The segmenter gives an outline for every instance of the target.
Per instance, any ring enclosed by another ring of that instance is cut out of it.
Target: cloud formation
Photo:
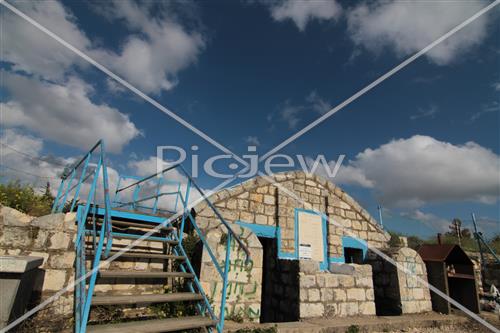
[[[383,205],[389,207],[416,208],[428,203],[460,201],[472,201],[490,204],[496,202],[500,196],[500,179],[497,174],[500,167],[500,157],[492,151],[473,142],[468,142],[462,145],[457,145],[437,140],[428,136],[416,135],[407,139],[401,139],[393,140],[375,149],[365,149],[346,165],[341,168],[333,181],[340,184],[349,184],[371,189]]]
[[[340,16],[342,12],[342,7],[338,4],[336,0],[327,0],[321,1],[309,0],[303,1],[289,0],[285,0],[277,3],[272,3],[270,7],[271,15],[275,21],[279,21],[292,20],[300,31],[304,31],[309,22],[315,20],[321,21],[326,20],[337,20]]]
[[[95,11],[114,21],[124,21],[130,35],[123,41],[118,50],[107,49],[92,42],[83,30],[79,28],[77,20],[70,10],[57,1],[28,2],[20,1],[13,3],[23,12],[79,49],[111,69],[147,93],[159,93],[173,88],[178,82],[178,73],[195,62],[205,47],[205,39],[202,33],[194,29],[189,30],[177,21],[170,4],[158,4],[153,8],[153,3],[144,3],[140,5],[133,1],[122,0],[111,2],[101,6]],[[19,70],[51,80],[63,82],[65,77],[77,68],[88,65],[76,55],[54,40],[12,13],[5,12],[5,38],[4,42],[5,56],[3,60],[11,64],[14,70]]]
[[[62,84],[52,83],[14,74],[4,73],[4,86],[10,94],[11,100],[1,104],[3,111],[3,125],[7,127],[21,127],[35,132],[45,138],[85,150],[100,139],[105,139],[106,149],[112,152],[119,152],[131,140],[138,136],[140,132],[127,116],[116,109],[105,104],[99,104],[92,101],[93,87],[76,77],[70,77]]]
[[[398,56],[403,57],[419,51],[486,6],[488,1],[451,2],[443,1],[430,2],[414,0],[406,1],[390,1],[366,2],[350,9],[347,15],[348,30],[350,37],[355,44],[377,54],[390,49]],[[485,38],[488,19],[488,15],[484,15],[428,52],[427,57],[434,63],[440,65],[450,64],[482,42]]]

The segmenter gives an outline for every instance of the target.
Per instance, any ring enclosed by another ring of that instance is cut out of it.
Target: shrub
[[[50,214],[54,200],[54,198],[50,192],[50,186],[48,182],[44,194],[36,194],[32,186],[23,184],[19,181],[14,181],[6,184],[0,184],[0,202],[1,204],[15,209],[31,216],[40,216]]]

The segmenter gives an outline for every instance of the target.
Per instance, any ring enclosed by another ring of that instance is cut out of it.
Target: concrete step
[[[142,271],[119,271],[107,270],[103,270],[98,273],[101,278],[160,278],[192,278],[195,276],[191,273],[177,272],[164,272]]]
[[[130,252],[126,251],[117,258],[133,258],[150,259],[154,259],[175,260],[183,261],[187,258],[183,256],[182,256],[163,254],[158,253],[136,252]],[[93,251],[89,251],[85,253],[88,256],[93,256],[94,252]],[[109,255],[110,257],[118,253],[118,252],[111,251]]]
[[[199,294],[187,292],[183,292],[179,293],[159,294],[135,295],[111,296],[93,296],[92,301],[92,305],[104,305],[127,304],[132,304],[155,303],[173,302],[194,301],[198,301],[203,300],[203,296]]]
[[[209,318],[200,316],[195,316],[191,317],[185,317],[156,320],[148,320],[114,324],[100,325],[91,325],[87,327],[87,333],[122,333],[126,332],[135,333],[148,333],[169,332],[201,328],[212,327],[216,325],[215,321]]]

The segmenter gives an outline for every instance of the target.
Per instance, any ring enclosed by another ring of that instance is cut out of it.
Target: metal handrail
[[[202,189],[201,189],[187,172],[182,165],[178,164],[178,165],[182,171],[194,187],[198,190],[201,195],[203,199],[213,211],[228,231],[234,238],[238,244],[241,249],[245,252],[246,258],[247,263],[250,258],[250,251],[240,238],[234,231],[231,227],[211,202],[206,196]]]

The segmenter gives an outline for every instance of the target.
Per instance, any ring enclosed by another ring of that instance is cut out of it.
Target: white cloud
[[[367,149],[360,153],[347,166],[342,167],[334,181],[340,184],[350,184],[372,189],[380,201],[385,206],[418,207],[431,202],[470,201],[476,201],[490,204],[496,202],[500,196],[500,179],[497,174],[500,167],[500,157],[493,152],[473,142],[468,142],[463,145],[457,145],[437,140],[428,136],[416,135],[407,139],[393,140],[375,149]]]
[[[320,97],[316,91],[313,91],[307,96],[306,101],[310,103],[311,103],[311,108],[315,111],[320,114],[324,114],[331,110],[332,109],[332,105],[327,101]]]
[[[177,74],[195,62],[205,46],[205,40],[202,34],[196,31],[189,31],[176,20],[163,5],[156,5],[153,17],[153,9],[149,3],[139,5],[135,2],[122,0],[113,2],[101,12],[110,18],[124,20],[130,33],[121,46],[118,52],[94,45],[78,26],[74,15],[58,1],[15,2],[14,5],[43,25],[73,45],[113,70],[147,93],[156,93],[173,88],[178,82]],[[22,70],[28,73],[42,76],[43,78],[63,82],[65,77],[78,65],[87,65],[84,61],[63,46],[12,13],[6,11],[4,28],[5,36],[4,44],[5,56],[2,60],[12,64],[14,70]]]
[[[100,139],[104,139],[107,151],[118,152],[131,140],[138,136],[140,132],[126,115],[122,114],[118,110],[107,105],[94,103],[90,98],[94,92],[92,87],[76,77],[69,77],[65,83],[59,84],[40,81],[22,76],[4,73],[4,86],[10,94],[11,100],[1,104],[3,111],[3,125],[9,127],[22,127],[33,131],[50,140],[84,149],[91,146]]]
[[[198,31],[188,31],[169,14],[170,8],[164,8],[161,3],[153,8],[148,3],[141,5],[131,1],[113,1],[104,13],[108,18],[116,20],[124,20],[127,26],[134,34],[129,37],[121,47],[119,53],[107,50],[95,50],[97,57],[111,68],[123,75],[125,79],[136,85],[147,93],[158,93],[163,90],[171,90],[178,82],[177,73],[196,62],[199,55],[205,47],[205,37]],[[153,11],[156,17],[152,16]]]
[[[249,136],[245,138],[245,142],[249,145],[255,146],[259,146],[260,145],[260,141],[259,141],[258,137],[254,136]]]
[[[448,220],[431,213],[426,213],[418,209],[408,212],[402,212],[400,215],[403,217],[420,222],[437,232],[443,233],[449,231],[449,226],[451,222]]]
[[[413,0],[406,1],[395,1],[363,3],[350,10],[347,16],[349,33],[351,38],[357,46],[361,46],[375,53],[379,53],[386,49],[391,49],[399,56],[405,56],[417,52],[468,18],[488,4],[488,1],[479,1],[457,2],[439,1],[433,2]],[[489,15],[484,15],[427,53],[427,57],[436,64],[442,65],[449,64],[482,42],[486,35],[486,29]]]
[[[287,124],[289,129],[295,129],[301,120],[302,119],[301,114],[308,112],[313,111],[320,114],[324,114],[332,109],[331,104],[326,100],[321,97],[317,92],[313,90],[306,96],[305,101],[301,104],[294,104],[289,100],[287,100],[279,106],[278,110],[269,114],[267,117],[268,122],[272,122],[275,120],[279,120]]]
[[[155,174],[171,165],[167,162],[162,160],[155,156],[152,156],[146,159],[130,161],[128,164],[129,168],[134,171],[135,174],[139,176],[144,177]],[[179,182],[181,185],[180,192],[185,195],[187,187],[188,177],[175,168],[168,171],[163,174],[163,180],[170,181]],[[159,207],[167,209],[174,210],[175,197],[173,200],[173,196],[162,196],[159,201]],[[193,202],[201,197],[201,193],[195,188],[191,186],[189,202]],[[177,186],[168,184],[162,186],[160,192],[172,192],[177,191]],[[157,189],[150,185],[154,182],[146,182],[144,187],[149,187],[150,194]],[[180,202],[176,209],[182,209]],[[141,197],[147,196],[147,193],[142,193]]]
[[[85,64],[79,57],[56,41],[8,10],[4,10],[2,15],[3,25],[3,61],[11,63],[14,70],[21,70],[30,74],[39,75],[52,80],[63,80],[66,72],[72,69],[75,64]],[[12,4],[48,29],[58,34],[62,38],[83,51],[88,51],[92,44],[85,33],[78,28],[75,17],[58,1],[16,1]]]
[[[325,0],[321,1],[311,0],[303,0],[299,1],[295,0],[285,0],[278,3],[272,3],[270,8],[273,19],[277,21],[282,21],[290,19],[294,22],[300,31],[304,31],[309,22],[315,20],[335,20],[340,17],[342,10],[341,6],[334,0]]]
[[[418,112],[410,117],[411,120],[416,120],[422,118],[434,118],[435,116],[439,111],[438,107],[434,105],[431,105],[427,108],[418,108]]]
[[[499,113],[500,111],[500,103],[497,101],[493,101],[492,103],[486,104],[482,106],[481,110],[473,114],[472,115],[470,119],[471,121],[475,121],[485,115],[491,113]]]
[[[60,177],[66,166],[71,166],[83,156],[74,156],[65,158],[56,156],[47,155],[43,153],[44,141],[40,138],[24,134],[18,131],[10,129],[7,129],[1,132],[0,141],[2,143],[0,151],[0,159],[2,166],[0,169],[0,175],[2,179],[9,180],[20,180],[24,183],[32,185],[37,191],[43,191],[48,181],[49,182],[52,194],[55,196],[61,181]],[[113,168],[109,166],[109,159],[107,168],[109,185],[110,189],[115,190],[118,179],[118,172]],[[90,191],[90,185],[93,179],[91,176],[81,187],[79,197],[80,201],[85,201]],[[98,179],[96,194],[99,202],[103,202],[102,169]],[[99,156],[95,154],[87,169],[87,174],[91,173]],[[77,175],[73,180],[71,188],[77,184],[83,165],[78,169]],[[74,187],[68,196],[68,200],[72,200],[76,190]]]
[[[22,183],[26,183],[31,185],[37,190],[42,191],[48,182],[51,186],[52,192],[55,195],[60,182],[59,177],[64,170],[64,166],[73,162],[74,158],[63,158],[43,155],[43,149],[44,143],[42,139],[29,135],[22,134],[17,131],[11,129],[7,129],[1,132],[0,140],[1,144],[0,149],[0,175],[3,180],[22,180]]]
[[[500,91],[500,82],[497,82],[492,85],[492,86],[495,91]]]

